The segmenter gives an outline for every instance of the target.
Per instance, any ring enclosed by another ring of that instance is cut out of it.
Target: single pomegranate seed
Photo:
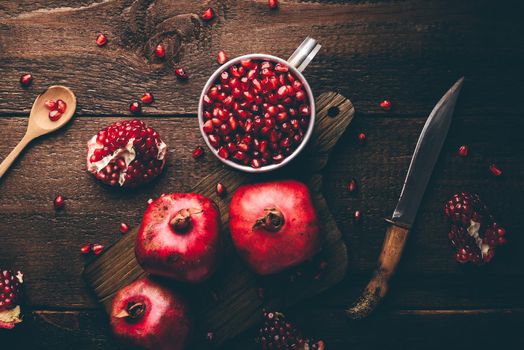
[[[194,159],[200,158],[204,153],[204,149],[200,146],[198,146],[193,150],[192,155]]]
[[[80,248],[80,252],[85,255],[85,254],[89,254],[90,253],[92,248],[91,244],[87,244],[85,245]]]
[[[502,175],[503,172],[502,171],[497,165],[493,164],[492,163],[489,167],[490,172],[495,176],[498,176]]]
[[[384,100],[379,104],[381,108],[388,111],[391,110],[392,104],[390,100]]]
[[[60,113],[64,113],[66,111],[67,107],[67,105],[63,100],[59,99],[56,102],[57,105],[56,108]]]
[[[200,17],[202,20],[207,22],[212,20],[215,16],[215,11],[213,10],[214,9],[210,7],[206,9],[201,13]]]
[[[51,110],[48,115],[50,120],[53,121],[57,121],[61,118],[62,114],[60,111],[56,110]]]
[[[128,232],[129,230],[129,226],[125,223],[120,223],[119,229],[122,234],[124,234]]]
[[[221,197],[223,197],[226,193],[227,192],[225,187],[222,183],[218,182],[216,186],[216,190],[217,194]]]
[[[23,87],[28,87],[32,84],[33,78],[34,77],[30,74],[28,73],[26,74],[22,74],[20,78],[20,83],[22,86]]]
[[[362,216],[361,212],[359,211],[361,210],[356,210],[353,215],[354,222],[357,224],[360,223]]]
[[[364,133],[359,133],[358,136],[358,140],[361,145],[363,145],[365,143],[366,139],[366,134]]]
[[[459,147],[458,154],[459,156],[464,157],[468,156],[469,150],[469,149],[467,145],[463,145]]]
[[[65,201],[62,195],[57,195],[54,200],[53,203],[55,209],[59,209],[63,207],[65,203]]]
[[[147,201],[147,203],[148,205],[152,203],[154,200],[151,198],[150,197]]]
[[[356,191],[357,189],[357,184],[355,179],[351,179],[348,183],[347,186],[348,191],[352,193]]]
[[[223,64],[228,60],[226,52],[222,50],[218,51],[217,60],[219,64]],[[227,75],[227,72],[223,72],[226,73]]]
[[[136,101],[135,101],[131,103],[129,108],[131,113],[136,114],[141,112],[142,107],[140,102]]]
[[[212,342],[214,339],[214,333],[212,332],[207,332],[206,336],[206,340],[209,342]]]
[[[155,48],[154,52],[156,57],[160,58],[164,58],[165,56],[165,49],[163,45],[162,44],[158,44]]]
[[[95,244],[92,246],[92,250],[95,255],[96,255],[100,254],[103,251],[104,247],[103,245],[99,244]]]
[[[150,104],[154,102],[154,98],[153,94],[149,93],[150,92],[145,92],[141,98],[140,99],[142,103],[146,104]]]
[[[100,47],[101,47],[107,44],[108,40],[106,36],[104,34],[100,33],[97,36],[96,40],[96,44]]]
[[[268,0],[268,7],[271,9],[277,9],[279,5],[278,0]]]
[[[57,105],[56,101],[52,100],[46,100],[44,103],[47,109],[51,111],[55,109],[56,109]]]
[[[188,78],[188,74],[185,72],[183,68],[179,67],[175,69],[175,73],[178,78],[184,80]]]

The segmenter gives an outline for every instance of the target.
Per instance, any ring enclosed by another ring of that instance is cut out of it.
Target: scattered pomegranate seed
[[[217,58],[218,63],[220,64],[224,64],[228,60],[226,52],[222,50],[221,49],[218,53]]]
[[[459,156],[464,157],[468,156],[469,150],[469,149],[467,145],[463,145],[459,147],[458,154]]]
[[[353,217],[354,221],[356,224],[360,223],[361,219],[362,219],[362,215],[360,211],[361,210],[356,210],[354,213]]]
[[[92,250],[95,255],[96,255],[100,254],[103,251],[104,247],[103,245],[99,244],[95,244],[92,246]]]
[[[64,113],[66,111],[67,107],[67,105],[63,100],[59,99],[56,102],[57,105],[56,108],[60,113]]]
[[[150,104],[154,102],[154,98],[153,94],[149,93],[150,92],[145,92],[141,98],[140,99],[142,103],[146,104]]]
[[[80,251],[82,254],[86,254],[90,253],[92,248],[91,244],[85,244],[87,245],[82,246],[80,250]]]
[[[184,71],[184,69],[179,67],[175,69],[175,73],[178,78],[184,80],[188,78],[188,74]]]
[[[222,197],[226,194],[226,190],[225,186],[221,183],[217,183],[216,187],[216,191],[219,196]]]
[[[351,192],[351,193],[356,191],[357,189],[357,184],[355,179],[352,179],[348,182],[347,187],[348,191]]]
[[[57,209],[64,207],[65,201],[62,195],[57,195],[54,200],[53,203],[54,207]]]
[[[279,5],[279,4],[278,0],[268,0],[268,7],[271,9],[277,9]]]
[[[212,332],[207,332],[206,336],[206,340],[209,342],[212,342],[214,338],[214,333]]]
[[[214,9],[210,7],[206,9],[201,13],[200,17],[202,20],[207,22],[212,20],[215,16],[215,11],[213,10]]]
[[[364,133],[359,133],[358,136],[359,143],[362,145],[365,143],[366,139],[366,134]]]
[[[28,74],[22,74],[20,78],[20,83],[23,87],[27,87],[31,85],[33,80],[33,76],[31,74],[27,73]]]
[[[100,47],[101,47],[107,44],[107,38],[104,34],[100,33],[97,36],[96,40],[96,44]]]
[[[152,203],[153,201],[152,197],[151,199],[150,197],[147,202],[148,205]]]
[[[381,108],[387,111],[391,110],[392,104],[390,100],[384,100],[379,104]]]
[[[131,103],[129,108],[131,113],[136,114],[136,113],[140,113],[142,108],[141,103],[137,101],[135,101]]]
[[[192,153],[193,158],[195,159],[199,158],[204,154],[204,150],[201,146],[197,146]]]
[[[125,223],[120,223],[120,225],[119,229],[122,234],[124,234],[128,232],[129,230],[129,226]]]
[[[502,171],[497,165],[493,164],[491,164],[489,168],[490,172],[495,176],[499,176],[502,175],[503,172]]]
[[[155,52],[156,57],[160,58],[164,58],[165,56],[165,49],[163,45],[162,44],[158,44],[155,48],[154,54]]]
[[[56,109],[57,105],[56,101],[52,100],[46,100],[44,103],[44,104],[48,110],[52,111],[52,110]]]
[[[50,111],[48,115],[50,120],[53,121],[57,121],[61,118],[62,114],[61,112],[55,109],[55,110]]]

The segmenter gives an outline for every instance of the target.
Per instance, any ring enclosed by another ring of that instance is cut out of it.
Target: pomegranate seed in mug
[[[301,82],[285,63],[256,59],[247,59],[227,67],[217,78],[203,97],[203,130],[207,135],[209,143],[223,159],[228,159],[240,165],[258,168],[268,165],[280,163],[299,146],[308,130],[311,115],[310,102]]]

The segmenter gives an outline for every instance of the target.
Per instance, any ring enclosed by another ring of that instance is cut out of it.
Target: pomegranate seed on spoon
[[[201,146],[197,146],[192,153],[193,158],[195,159],[199,158],[204,154],[204,150]]]
[[[206,9],[201,13],[200,17],[202,20],[207,22],[212,20],[215,16],[215,11],[213,10],[214,9],[210,7]]]
[[[52,100],[46,100],[44,103],[47,109],[51,111],[55,109],[56,109],[57,105],[56,101]]]
[[[51,121],[57,121],[61,118],[62,114],[61,112],[55,109],[55,110],[50,111],[48,116]]]
[[[95,244],[92,246],[92,250],[95,255],[96,255],[100,254],[103,251],[104,247],[103,245],[99,244]]]
[[[125,223],[120,223],[120,225],[119,229],[122,234],[124,234],[128,232],[129,230],[129,226]]]
[[[391,110],[392,104],[390,100],[384,100],[379,104],[381,108],[387,111]]]
[[[184,80],[188,78],[188,74],[184,71],[184,69],[179,67],[175,69],[175,73],[178,78]]]
[[[469,151],[469,147],[467,145],[463,145],[459,147],[458,154],[459,156],[464,157],[468,156]]]
[[[163,45],[162,44],[158,44],[155,48],[155,50],[154,52],[156,57],[160,58],[164,58],[165,56],[165,49]]]
[[[502,175],[503,172],[502,171],[497,165],[493,164],[491,164],[489,168],[490,171],[493,175],[498,177],[498,176]]]
[[[218,51],[217,60],[219,64],[223,64],[228,60],[226,52],[222,50]]]
[[[59,99],[56,102],[57,105],[56,108],[60,113],[64,113],[66,111],[67,107],[67,105],[63,100]]]
[[[150,104],[154,102],[154,97],[151,93],[147,92],[146,91],[140,99],[142,103],[146,104]]]
[[[27,87],[31,85],[33,80],[33,76],[30,74],[29,73],[21,75],[20,79],[20,83],[23,87]]]
[[[90,253],[92,248],[91,244],[87,244],[83,246],[82,246],[80,250],[81,253],[85,255],[85,254],[89,254]]]
[[[279,5],[279,4],[278,0],[268,0],[268,7],[271,9],[277,9]]]
[[[101,47],[107,44],[107,38],[104,34],[100,33],[97,36],[96,40],[96,44],[100,47]]]
[[[53,203],[55,209],[58,209],[63,207],[65,203],[64,199],[62,195],[57,195],[54,200]]]
[[[135,101],[133,102],[132,102],[129,108],[131,113],[136,114],[136,113],[140,113],[142,107],[140,102]]]

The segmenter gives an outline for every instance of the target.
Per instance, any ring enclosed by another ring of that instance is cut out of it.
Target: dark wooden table
[[[0,157],[4,158],[22,136],[34,97],[52,83],[71,86],[78,98],[77,118],[64,130],[34,142],[0,182],[0,264],[25,271],[28,312],[25,325],[11,332],[0,331],[0,345],[17,342],[25,349],[114,349],[120,347],[110,334],[105,315],[89,293],[80,276],[84,261],[78,249],[87,241],[108,245],[119,239],[118,224],[122,221],[137,225],[148,199],[165,192],[186,190],[220,164],[209,153],[199,162],[190,157],[195,145],[203,145],[195,117],[198,95],[208,76],[217,68],[216,55],[221,48],[231,56],[262,51],[286,58],[307,34],[316,38],[324,46],[305,73],[316,94],[335,89],[352,100],[358,114],[334,152],[325,172],[324,194],[347,241],[350,265],[347,277],[339,286],[288,311],[288,315],[312,335],[324,338],[329,349],[407,348],[510,348],[523,348],[524,309],[523,214],[524,191],[523,96],[524,27],[522,1],[283,1],[278,11],[268,11],[266,1],[184,1],[4,0],[0,4]],[[392,213],[416,140],[433,105],[458,77],[467,77],[452,126],[428,189],[388,299],[372,318],[359,322],[347,322],[342,309],[352,302],[366,282],[378,256],[385,229],[383,218]],[[143,118],[160,132],[170,147],[168,165],[159,181],[134,193],[103,188],[85,170],[85,142],[103,126],[129,114],[128,104],[147,90],[153,92],[158,102],[144,109]],[[479,192],[508,230],[509,242],[486,267],[464,266],[455,262],[447,238],[448,225],[442,213],[443,202],[452,194],[464,190]],[[222,347],[226,349],[253,349],[252,331]],[[220,17],[211,24],[202,24],[196,15],[207,5],[214,6]],[[167,60],[157,61],[151,50],[161,40],[167,47]],[[22,90],[17,79],[23,72],[31,72],[35,78],[32,87]],[[51,201],[58,192],[66,197],[66,210],[55,212]],[[191,76],[187,83],[178,82],[173,73],[175,66],[183,66]],[[354,196],[344,189],[350,178],[357,178],[360,189]],[[95,46],[96,33],[105,32],[110,40],[105,48]],[[395,104],[391,113],[379,109],[378,102],[387,97]],[[462,159],[455,154],[459,144],[470,145],[470,156]],[[350,215],[356,208],[363,212],[363,223],[353,226]],[[487,169],[494,161],[505,171],[496,179]],[[360,131],[367,134],[367,145],[359,147],[355,137]]]

